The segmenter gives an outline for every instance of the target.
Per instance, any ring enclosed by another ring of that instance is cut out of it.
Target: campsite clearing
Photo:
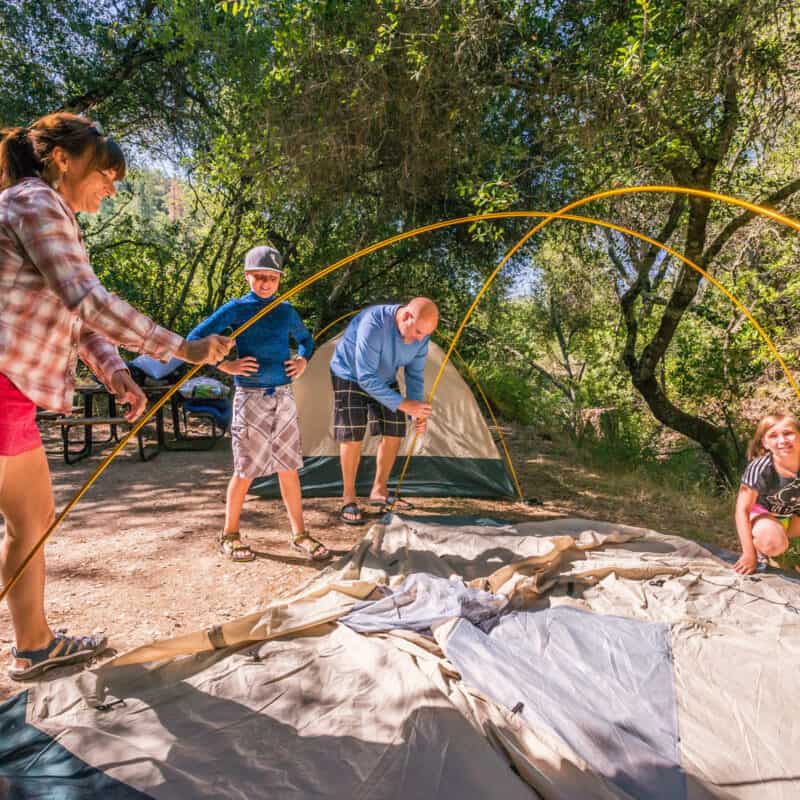
[[[216,553],[215,539],[223,520],[225,486],[230,473],[230,443],[226,437],[213,451],[163,453],[151,463],[141,463],[133,446],[127,449],[87,494],[47,545],[47,610],[52,626],[79,633],[105,629],[118,653],[159,638],[170,637],[241,616],[275,598],[289,594],[315,575],[318,570],[290,553],[285,513],[279,500],[248,499],[242,519],[242,531],[261,557],[250,564],[236,565]],[[508,431],[512,452],[526,495],[541,498],[545,504],[524,508],[509,501],[433,499],[415,501],[416,506],[434,515],[464,514],[516,521],[563,516],[581,516],[646,527],[722,546],[735,547],[732,510],[713,497],[706,501],[646,482],[633,474],[615,475],[581,466],[571,447],[541,439],[531,429],[517,428]],[[336,551],[346,551],[362,537],[365,529],[338,524],[334,500],[323,498],[305,501],[307,528]],[[56,439],[47,439],[58,509],[63,505],[97,465],[100,455],[70,467],[61,462]],[[7,698],[24,688],[6,678],[5,666],[13,639],[6,611],[0,623],[3,667],[0,671],[0,697]]]

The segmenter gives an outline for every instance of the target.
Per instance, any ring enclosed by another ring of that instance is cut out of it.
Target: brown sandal
[[[311,560],[317,562],[327,561],[331,556],[331,554],[327,547],[321,542],[315,539],[305,532],[296,535],[292,534],[291,541],[291,545],[293,549],[303,553]],[[308,542],[312,546],[303,546],[302,542]]]
[[[257,557],[249,546],[242,543],[240,535],[237,531],[233,533],[224,533],[220,536],[219,543],[219,551],[223,554],[229,557],[231,561],[238,563],[243,563],[252,561]]]

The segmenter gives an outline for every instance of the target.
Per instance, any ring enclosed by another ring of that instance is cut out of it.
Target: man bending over
[[[370,433],[381,437],[377,455],[376,472],[369,498],[372,503],[385,504],[388,499],[388,480],[406,429],[406,414],[413,419],[418,433],[424,433],[432,405],[423,402],[425,361],[430,337],[438,325],[438,309],[431,299],[417,296],[406,305],[378,305],[369,307],[354,317],[337,345],[330,365],[335,399],[334,436],[339,445],[343,484],[341,520],[348,524],[362,524],[363,516],[357,502],[356,479],[363,440],[369,420]],[[404,367],[406,399],[399,392],[397,370]]]

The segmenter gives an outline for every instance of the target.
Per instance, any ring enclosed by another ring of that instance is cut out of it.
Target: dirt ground
[[[132,444],[117,458],[73,510],[47,544],[46,609],[51,626],[77,634],[106,630],[112,648],[105,658],[159,638],[175,636],[240,616],[298,588],[315,574],[316,567],[290,553],[287,520],[280,501],[248,498],[242,519],[242,534],[260,557],[248,564],[235,564],[216,553],[215,539],[223,524],[225,489],[231,466],[230,442],[225,438],[210,452],[162,452],[152,461],[143,464]],[[543,504],[524,507],[513,502],[442,499],[414,500],[416,507],[430,514],[465,514],[511,520],[579,516],[637,525],[728,546],[735,542],[729,508],[693,503],[673,491],[639,483],[635,476],[608,476],[575,463],[574,453],[524,429],[508,431],[512,453],[526,497],[537,497]],[[335,499],[311,499],[304,502],[308,530],[330,548],[345,554],[368,528],[347,526],[337,520]],[[46,435],[58,511],[99,465],[104,452],[71,466],[64,465],[53,429]],[[25,688],[7,678],[4,667],[14,640],[5,603],[0,608],[0,698],[6,698]]]

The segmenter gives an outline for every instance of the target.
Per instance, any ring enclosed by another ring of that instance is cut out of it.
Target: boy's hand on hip
[[[201,364],[218,364],[230,351],[234,344],[234,340],[227,337],[215,335],[191,341],[185,341],[176,353],[177,357],[190,363]]]
[[[129,409],[124,412],[124,417],[131,423],[142,414],[147,404],[147,399],[143,391],[135,382],[127,369],[121,369],[114,372],[110,380],[110,388],[118,402],[129,405]]]
[[[284,362],[286,374],[292,379],[300,378],[307,366],[307,359],[298,356]]]
[[[248,376],[254,374],[258,371],[259,367],[257,359],[251,356],[247,356],[242,358],[223,362],[217,365],[217,368],[226,373],[232,375],[237,375]]]

